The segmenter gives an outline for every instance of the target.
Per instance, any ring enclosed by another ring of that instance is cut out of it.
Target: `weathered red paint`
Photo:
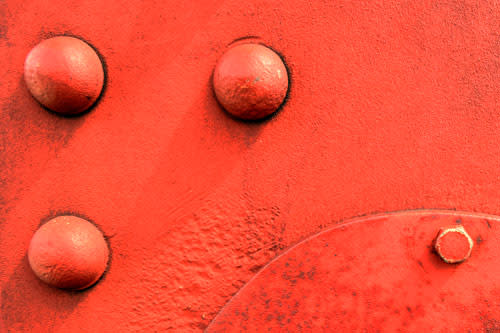
[[[59,36],[44,40],[34,47],[27,56],[24,67],[24,79],[29,90],[35,99],[50,110],[67,115],[78,114],[88,109],[98,98],[103,87],[104,77],[103,67],[97,54],[88,44],[77,38],[65,36]]]
[[[490,332],[500,330],[500,285],[498,281],[500,262],[499,251],[500,217],[458,212],[416,211],[359,218],[321,232],[287,250],[259,272],[225,307],[208,328],[206,332],[316,332],[320,331],[335,332]],[[471,237],[476,240],[477,249],[470,259],[458,266],[448,265],[435,255],[432,245],[438,228],[451,224],[460,225],[469,230]]]
[[[462,226],[451,227],[443,228],[439,233],[435,241],[434,247],[438,255],[447,263],[459,263],[464,261],[470,257],[473,247],[473,241],[466,231]]]
[[[274,257],[301,240],[350,217],[380,212],[424,208],[456,209],[500,215],[500,104],[500,69],[498,65],[500,5],[497,1],[397,1],[202,0],[198,1],[78,0],[24,1],[0,0],[0,331],[65,332],[202,331],[232,296]],[[106,69],[107,82],[99,103],[84,117],[65,118],[46,111],[32,98],[23,79],[23,66],[27,53],[40,42],[57,35],[75,35],[99,51]],[[34,277],[26,256],[30,241],[42,221],[60,214],[73,214],[93,220],[108,239],[112,253],[108,271],[95,287],[76,293],[51,288]],[[211,76],[217,63],[236,39],[268,45],[282,56],[289,70],[290,86],[286,102],[278,115],[260,123],[235,121],[223,111],[214,96]],[[471,257],[457,268],[477,258],[475,248]],[[497,271],[484,271],[484,275],[498,276]],[[369,284],[370,275],[361,277]]]
[[[286,68],[282,60],[274,51],[263,45],[252,43],[247,43],[234,46],[227,50],[216,65],[213,76],[213,83],[216,96],[223,108],[235,117],[247,120],[257,120],[267,117],[276,111],[284,101],[288,88],[288,76]]]
[[[90,287],[100,278],[106,269],[109,253],[108,247],[102,233],[91,223],[81,218],[74,216],[58,216],[43,224],[35,233],[30,243],[28,254],[29,264],[36,276],[49,285],[60,288],[80,290]]]

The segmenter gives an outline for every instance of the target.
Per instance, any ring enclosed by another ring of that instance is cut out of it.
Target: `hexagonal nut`
[[[470,257],[474,243],[472,239],[466,231],[463,226],[455,226],[451,227],[441,228],[434,242],[434,249],[444,262],[451,264],[461,263]]]

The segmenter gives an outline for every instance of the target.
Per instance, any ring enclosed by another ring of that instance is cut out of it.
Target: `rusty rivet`
[[[77,290],[85,289],[97,282],[106,269],[109,255],[109,249],[102,233],[91,222],[75,216],[60,216],[50,220],[39,228],[34,235],[29,246],[28,257],[29,263],[36,276],[46,283],[57,288]]]
[[[95,50],[82,40],[67,36],[59,36],[42,41],[31,50],[26,58],[24,66],[24,78],[29,91],[38,102],[47,108],[55,112],[66,115],[74,115],[85,111],[95,103],[101,93],[104,82],[104,70],[100,59]]]
[[[248,120],[256,120],[264,118],[275,112],[284,101],[288,88],[288,76],[286,68],[280,56],[268,47],[258,44],[249,43],[236,45],[228,50],[219,60],[214,71],[213,82],[216,98],[225,110],[237,118]]]
[[[453,263],[461,263],[470,257],[473,246],[473,240],[462,226],[453,226],[455,227],[442,228],[439,232],[437,238],[435,239],[434,246],[435,250],[444,262],[452,264]]]

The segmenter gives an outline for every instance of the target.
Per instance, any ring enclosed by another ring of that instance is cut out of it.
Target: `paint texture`
[[[497,254],[500,249],[500,217],[460,212],[419,210],[357,218],[325,230],[297,244],[279,256],[257,274],[223,309],[207,329],[207,333],[220,332],[397,332],[401,331],[408,332],[492,332],[500,330],[500,311],[498,278],[500,259]],[[476,249],[467,261],[455,265],[444,262],[433,249],[432,244],[437,230],[447,225],[468,229],[476,242]]]
[[[277,255],[303,239],[350,217],[373,213],[421,208],[454,209],[500,215],[500,115],[500,37],[499,33],[500,7],[497,1],[214,1],[104,1],[90,0],[18,1],[4,0],[0,4],[0,331],[66,332],[91,331],[202,331],[240,288]],[[74,35],[92,45],[102,57],[107,76],[102,95],[90,113],[74,118],[64,118],[43,109],[32,97],[23,80],[23,65],[29,51],[44,39],[59,35]],[[112,254],[107,273],[94,287],[82,292],[68,292],[45,286],[32,272],[27,261],[28,244],[41,223],[61,214],[81,216],[95,223],[108,239]],[[211,78],[217,62],[235,40],[246,37],[268,46],[282,56],[289,70],[289,91],[281,112],[261,123],[235,121],[216,103]]]

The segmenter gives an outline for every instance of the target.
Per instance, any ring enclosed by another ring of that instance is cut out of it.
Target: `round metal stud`
[[[27,56],[24,66],[24,78],[29,91],[38,102],[47,108],[55,112],[66,115],[74,115],[85,111],[95,103],[101,93],[104,82],[104,73],[103,66],[99,57],[94,49],[82,40],[67,36],[58,36],[43,41],[33,48]]]
[[[249,43],[236,45],[228,50],[220,59],[214,70],[213,85],[217,99],[224,109],[235,117],[246,120],[257,120],[267,117],[276,111],[284,101],[288,88],[288,76],[286,68],[280,56],[268,47],[258,44]]]
[[[109,255],[109,249],[102,233],[91,223],[81,218],[74,216],[59,216],[42,225],[33,236],[29,248],[28,255],[29,263],[36,276],[46,283],[57,288],[77,290],[85,289],[97,282],[106,269]]]

